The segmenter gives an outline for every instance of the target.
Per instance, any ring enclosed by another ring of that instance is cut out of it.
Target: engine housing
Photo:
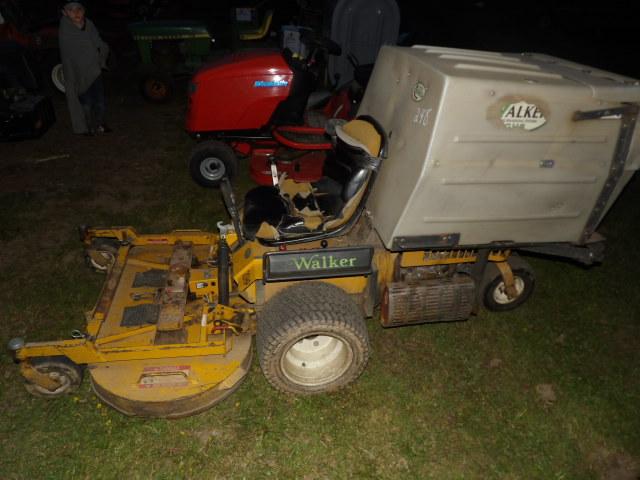
[[[445,322],[465,320],[471,315],[475,301],[476,290],[475,283],[470,276],[462,274],[455,274],[449,277],[436,279],[430,279],[417,282],[392,282],[387,285],[383,294],[381,314],[381,322],[383,326],[388,327],[431,322]]]

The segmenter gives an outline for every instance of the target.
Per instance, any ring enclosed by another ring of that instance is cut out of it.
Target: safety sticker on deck
[[[169,243],[169,239],[167,238],[147,238],[146,241],[150,244],[167,244]]]
[[[139,388],[170,387],[183,387],[189,385],[189,377],[191,369],[191,365],[177,365],[175,366],[150,366],[144,368],[138,383]]]
[[[534,130],[544,125],[547,121],[542,112],[537,105],[523,101],[518,101],[520,102],[507,104],[501,108],[501,119],[504,125],[508,128],[521,128],[528,131]]]

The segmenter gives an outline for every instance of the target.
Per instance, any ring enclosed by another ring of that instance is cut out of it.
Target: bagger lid
[[[417,45],[412,47],[411,53],[418,60],[428,62],[432,68],[447,76],[458,77],[502,79],[513,82],[519,78],[530,83],[582,85],[591,89],[593,98],[604,101],[627,102],[640,102],[640,81],[621,75],[544,54],[532,53],[504,53],[447,48],[430,46]]]

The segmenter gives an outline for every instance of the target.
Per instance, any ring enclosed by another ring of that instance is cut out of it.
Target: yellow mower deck
[[[251,361],[251,336],[246,334],[236,339],[233,350],[225,356],[217,355],[202,357],[183,357],[148,360],[136,360],[96,365],[90,368],[91,383],[96,394],[107,404],[128,415],[150,417],[177,418],[191,415],[208,409],[235,391],[247,374]]]
[[[128,415],[175,417],[190,415],[208,408],[231,393],[246,375],[251,357],[251,334],[234,335],[228,328],[203,335],[202,322],[203,300],[187,300],[192,258],[208,258],[209,245],[194,246],[189,242],[171,245],[143,245],[134,247],[129,250],[106,316],[97,334],[96,343],[113,347],[131,347],[133,357],[138,347],[165,345],[166,357],[89,364],[92,386],[97,394],[108,404]],[[177,349],[191,346],[217,347],[221,353],[201,356],[172,356],[171,345]],[[213,277],[209,269],[203,269],[208,277]],[[111,275],[118,275],[117,265]],[[107,285],[116,279],[110,278]],[[138,334],[129,336],[137,330]]]
[[[88,320],[87,335],[71,340],[27,344],[17,355],[28,360],[22,363],[22,372],[28,380],[54,391],[58,385],[30,363],[29,358],[65,356],[77,364],[86,364],[93,388],[103,401],[127,415],[174,418],[190,415],[207,409],[233,392],[248,373],[252,354],[252,333],[248,327],[251,311],[244,306],[236,309],[231,306],[208,303],[208,297],[217,298],[217,268],[206,263],[214,257],[217,236],[176,233],[163,237],[158,245],[153,238],[138,237],[118,250],[99,299]]]

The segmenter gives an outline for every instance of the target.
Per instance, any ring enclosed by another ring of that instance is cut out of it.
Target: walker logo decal
[[[254,88],[265,87],[284,87],[288,86],[289,82],[286,80],[256,80],[254,83]]]
[[[369,247],[359,248],[321,249],[286,252],[272,252],[265,255],[264,260],[264,277],[266,281],[318,278],[326,278],[344,276],[367,275],[371,273],[371,265],[373,249]]]
[[[293,263],[298,271],[303,270],[307,271],[312,270],[321,270],[353,267],[358,257],[339,257],[331,255],[326,256],[324,255],[315,254],[310,257],[306,258],[302,256],[297,258],[292,258]]]
[[[508,104],[502,107],[500,119],[507,128],[521,128],[528,131],[534,130],[542,126],[546,123],[546,119],[540,109],[535,104],[531,104],[521,100],[520,102]]]

